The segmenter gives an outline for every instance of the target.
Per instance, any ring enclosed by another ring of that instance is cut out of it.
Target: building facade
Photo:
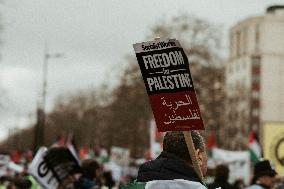
[[[261,125],[266,122],[277,122],[284,121],[284,6],[274,6],[267,8],[266,15],[248,18],[238,23],[230,29],[230,53],[228,61],[226,63],[225,73],[226,87],[226,105],[225,118],[226,142],[225,146],[230,149],[238,150],[246,148],[249,133],[252,129],[259,133],[261,132]]]

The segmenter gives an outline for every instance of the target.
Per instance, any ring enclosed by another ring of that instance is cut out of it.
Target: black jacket
[[[193,168],[187,164],[181,159],[177,157],[173,154],[165,152],[162,152],[158,158],[154,160],[145,163],[139,168],[137,180],[139,182],[146,182],[156,180],[165,180],[182,179],[190,181],[193,181],[202,183],[195,172]]]

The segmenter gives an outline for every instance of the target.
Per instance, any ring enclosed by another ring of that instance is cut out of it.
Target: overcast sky
[[[223,26],[225,31],[237,22],[247,17],[264,14],[266,7],[273,4],[284,4],[284,0],[161,0],[53,0],[6,0],[1,6],[3,27],[2,38],[3,43],[1,49],[2,58],[0,62],[0,87],[5,90],[0,95],[1,99],[4,100],[4,107],[0,111],[0,139],[7,135],[10,127],[12,132],[17,128],[21,128],[27,125],[28,120],[34,121],[37,101],[41,90],[42,74],[42,69],[45,41],[49,48],[49,53],[64,53],[64,58],[49,59],[47,110],[51,109],[55,97],[61,94],[72,93],[79,89],[94,88],[104,82],[111,85],[116,82],[119,69],[126,67],[123,58],[126,54],[133,54],[132,44],[143,41],[149,32],[149,27],[163,19],[185,13],[191,14]]]

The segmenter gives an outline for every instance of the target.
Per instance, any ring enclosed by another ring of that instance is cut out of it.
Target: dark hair
[[[237,179],[233,184],[234,188],[237,189],[243,189],[245,185],[243,180],[241,179]]]
[[[113,180],[112,173],[111,171],[107,171],[103,173],[103,177],[105,180],[105,186],[108,186],[106,187],[111,188],[115,186],[115,181]]]
[[[190,163],[191,163],[191,158],[189,154],[186,142],[182,131],[175,131],[171,132],[167,132],[164,138],[163,143],[163,151],[170,153],[171,153],[184,160]],[[205,145],[204,140],[200,133],[197,131],[190,131],[195,148],[196,149],[198,149],[202,151],[205,151]]]
[[[100,165],[99,164],[96,160],[92,159],[87,159],[83,161],[82,166],[82,175],[90,179],[94,179],[96,176],[96,170],[100,169]]]
[[[256,182],[259,177],[266,176],[273,177],[278,174],[277,173],[274,169],[274,167],[272,166],[270,161],[268,160],[263,159],[261,160],[255,164],[254,169],[254,176],[252,180],[253,185],[255,182],[256,184]]]
[[[221,164],[222,165],[218,165],[216,168],[215,173],[215,179],[218,180],[222,180],[227,181],[229,177],[229,169],[227,165]]]
[[[18,178],[20,179],[15,179],[14,183],[17,188],[24,189],[28,189],[32,186],[32,182],[30,180],[22,178]]]

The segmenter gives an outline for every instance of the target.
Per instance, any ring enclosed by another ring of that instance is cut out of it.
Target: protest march
[[[181,0],[168,7],[168,2],[131,2],[127,0],[115,5],[109,1],[71,2],[63,0],[51,2],[21,2],[16,6],[0,9],[9,20],[4,22],[0,18],[0,27],[6,30],[0,30],[0,39],[3,32],[3,57],[0,61],[0,189],[284,189],[284,63],[284,6],[273,0],[265,2],[211,2],[207,0],[197,3],[206,7],[202,8],[192,1]],[[141,29],[148,28],[147,36],[141,38]],[[217,20],[221,20],[226,27],[216,24]],[[122,53],[126,53],[121,60],[116,57]],[[11,23],[10,27],[2,23]],[[149,27],[150,22],[156,21]]]

